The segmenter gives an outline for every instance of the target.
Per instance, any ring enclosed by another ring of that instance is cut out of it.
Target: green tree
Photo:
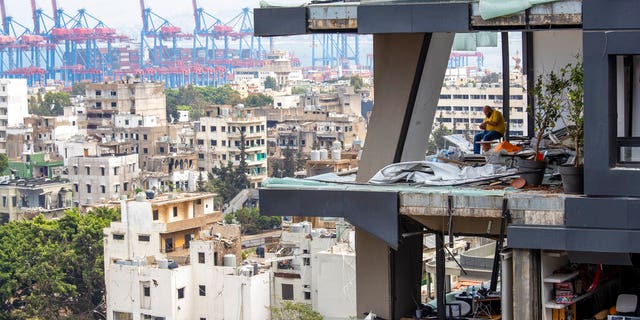
[[[65,92],[47,92],[44,96],[43,103],[43,107],[42,105],[43,110],[50,110],[50,115],[63,115],[63,107],[71,105],[70,97],[69,93]]]
[[[246,152],[246,141],[245,137],[244,132],[240,132],[240,141],[239,145],[240,153],[240,160],[238,165],[235,170],[234,179],[234,185],[238,192],[244,189],[249,188],[249,181],[247,175],[248,171],[248,166],[246,160],[247,155]]]
[[[444,147],[445,141],[444,136],[451,135],[453,132],[449,129],[443,125],[436,125],[432,130],[428,143],[427,148],[427,152],[434,154],[440,149]]]
[[[276,216],[273,217],[260,215],[258,208],[251,208],[245,207],[225,215],[225,223],[233,223],[234,221],[240,224],[242,234],[254,234],[266,230],[271,230],[281,226],[281,218]]]
[[[272,97],[259,93],[257,94],[251,94],[247,96],[244,100],[244,104],[249,107],[256,107],[269,106],[273,105],[274,101]]]
[[[294,87],[293,89],[292,87],[291,94],[294,95],[301,95],[306,94],[307,90],[305,88],[301,87]]]
[[[71,317],[93,311],[101,305],[104,293],[103,246],[103,229],[112,221],[119,219],[119,212],[111,209],[97,209],[83,215],[77,210],[68,210],[60,220],[47,220],[41,215],[30,221],[13,221],[0,226],[0,319],[58,319]]]
[[[289,320],[293,319],[306,320],[322,320],[323,318],[321,314],[313,310],[311,305],[306,303],[298,302],[284,301],[280,308],[273,306],[269,307],[273,320]]]
[[[294,153],[293,149],[289,148],[287,148],[282,151],[284,157],[283,164],[283,177],[293,177],[295,176],[295,172],[297,169],[296,160],[294,157]]]
[[[89,82],[78,82],[74,84],[73,83],[71,90],[70,95],[75,96],[84,96],[86,93],[86,87]]]
[[[364,83],[362,78],[358,75],[354,75],[350,77],[350,85],[354,87],[354,90],[359,91],[362,87]]]
[[[267,76],[265,79],[264,84],[264,88],[267,89],[277,90],[278,86],[277,82],[275,78],[270,76]]]
[[[8,168],[9,167],[8,158],[6,154],[0,154],[0,174],[6,171]]]

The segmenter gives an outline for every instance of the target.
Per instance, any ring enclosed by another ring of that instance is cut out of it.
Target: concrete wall
[[[26,79],[2,79],[0,82],[0,96],[6,96],[6,103],[0,103],[0,105],[6,105],[8,110],[7,117],[7,126],[17,126],[24,123],[24,117],[28,116],[28,110],[27,87]]]
[[[536,77],[541,74],[551,71],[558,71],[563,67],[569,63],[575,63],[577,54],[582,58],[582,30],[555,30],[553,31],[543,31],[533,32],[533,45],[534,67]]]
[[[138,178],[140,171],[137,154],[131,154],[120,156],[86,157],[76,157],[68,160],[69,179],[73,183],[78,185],[78,191],[74,190],[74,199],[82,204],[94,204],[110,200],[118,197],[121,195],[132,194],[135,187],[133,181]],[[88,192],[87,185],[91,185],[91,192]],[[117,174],[114,174],[114,168],[118,168]],[[87,167],[90,168],[89,175],[86,170]],[[102,167],[106,172],[102,176]],[[103,193],[101,186],[106,186]],[[116,185],[118,185],[118,190],[116,193]],[[126,183],[127,185],[127,190],[124,189]]]
[[[269,302],[269,273],[264,273],[253,276],[224,275],[224,319],[252,320],[255,319],[270,319]]]
[[[314,309],[323,315],[325,319],[346,319],[357,316],[356,305],[356,284],[355,253],[344,250],[344,246],[337,246],[335,254],[331,249],[315,254],[312,259],[313,269],[313,287],[317,297],[313,303]]]
[[[175,269],[160,269],[153,267],[144,267],[120,265],[113,265],[107,272],[107,319],[113,319],[113,311],[133,313],[133,320],[142,319],[140,315],[145,314],[157,317],[163,317],[167,320],[176,320],[180,319],[189,320],[193,319],[191,312],[190,294],[193,294],[188,290],[190,275],[190,267],[182,267]],[[143,283],[149,283],[150,297],[143,297]],[[178,300],[178,288],[185,288],[185,297]]]

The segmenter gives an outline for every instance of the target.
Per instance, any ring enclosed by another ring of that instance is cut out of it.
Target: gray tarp
[[[503,166],[499,165],[488,164],[480,167],[464,167],[461,169],[456,165],[439,162],[415,161],[411,162],[396,163],[386,166],[374,175],[368,182],[372,184],[387,184],[401,182],[409,182],[432,186],[456,185],[470,183],[484,180],[492,178],[498,178],[514,174],[518,171],[514,169],[507,169]]]

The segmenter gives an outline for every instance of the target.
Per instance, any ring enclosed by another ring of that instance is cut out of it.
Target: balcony
[[[213,224],[222,220],[220,214],[213,213],[215,214],[209,214],[202,216],[194,218],[186,219],[178,221],[165,223],[165,229],[161,233],[165,234],[170,233],[199,228],[209,224]]]

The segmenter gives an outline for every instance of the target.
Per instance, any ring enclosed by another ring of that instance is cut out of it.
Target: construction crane
[[[228,22],[226,24],[235,30],[229,35],[232,41],[238,40],[237,56],[234,56],[232,60],[232,66],[254,66],[259,65],[265,53],[265,51],[261,44],[261,39],[253,36],[254,32],[252,14],[253,14],[250,8],[243,8],[242,11]]]
[[[232,27],[226,25],[218,18],[207,12],[201,7],[198,6],[197,0],[192,0],[194,18],[195,22],[192,57],[192,62],[197,64],[214,68],[216,72],[215,84],[227,82],[227,69],[230,67],[224,63],[226,59],[232,58],[228,55],[229,49],[229,35],[233,32]],[[222,49],[215,43],[220,40],[224,41]]]
[[[2,27],[2,31],[0,35],[0,74],[4,74],[4,71],[8,69],[14,68],[13,62],[14,48],[11,47],[16,43],[17,38],[10,36],[10,29],[9,22],[7,19],[5,5],[4,0],[0,0],[0,11]]]
[[[151,9],[146,7],[144,0],[140,0],[141,15],[143,26],[141,33],[141,41],[140,64],[141,68],[145,68],[144,58],[145,54],[145,50],[149,50],[150,62],[150,66],[158,66],[170,64],[178,61],[182,61],[177,44],[178,40],[191,38],[194,35],[182,33],[181,28],[174,25],[166,19],[154,13]],[[164,49],[164,41],[170,41],[172,45],[170,50]],[[151,46],[146,38],[153,38],[153,43]]]
[[[337,66],[348,67],[350,61],[359,66],[359,40],[358,35],[336,34],[314,34],[312,38],[312,66],[315,67],[318,65],[333,67]],[[321,47],[321,52],[319,56],[315,47]]]
[[[475,58],[475,67],[481,70],[484,65],[484,55],[478,51],[474,52],[456,51],[451,53],[449,59],[447,68],[455,68],[471,66],[469,58]]]
[[[229,35],[233,32],[232,27],[226,25],[218,18],[207,12],[201,7],[198,6],[197,0],[192,0],[195,23],[192,61],[200,63],[207,64],[224,54],[220,50],[227,54],[228,48]],[[224,45],[222,49],[218,47],[215,40],[224,40]],[[200,59],[201,52],[203,53]]]

